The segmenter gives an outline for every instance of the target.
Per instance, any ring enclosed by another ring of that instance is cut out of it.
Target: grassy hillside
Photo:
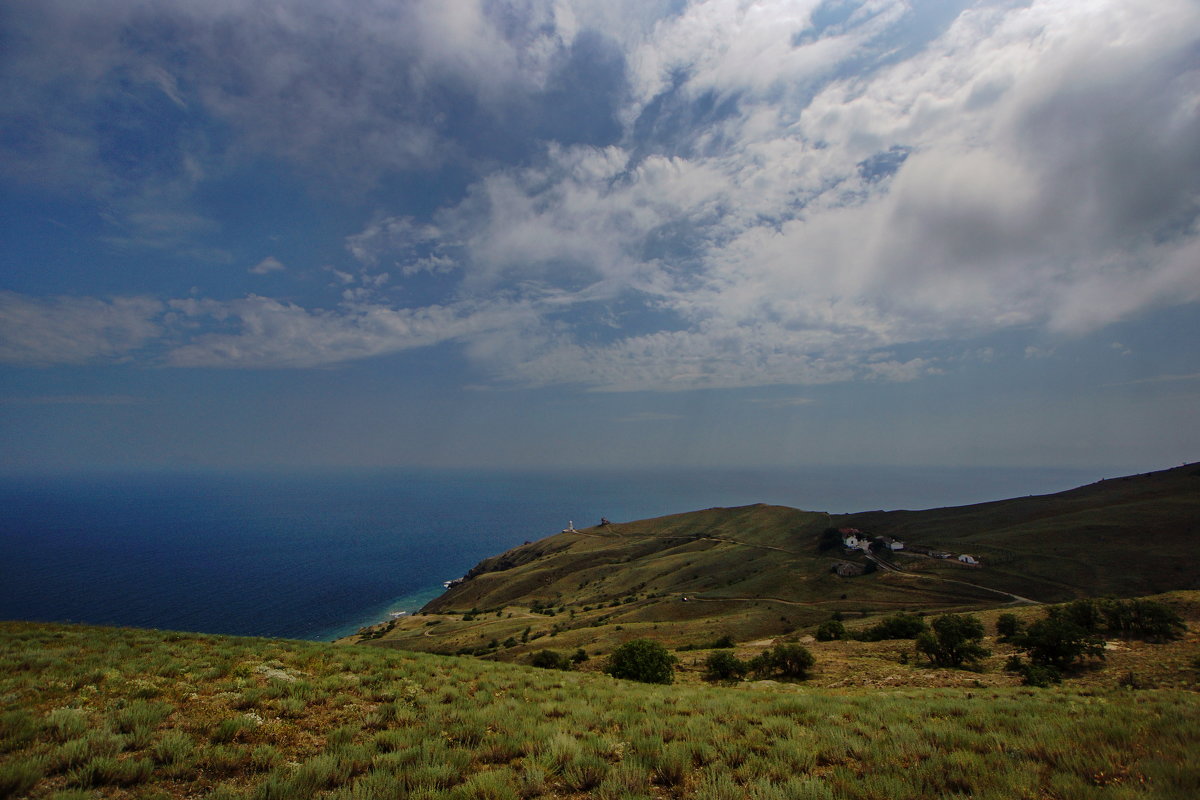
[[[365,639],[374,644],[445,653],[473,652],[504,660],[521,660],[552,636],[554,648],[604,653],[631,637],[650,636],[673,646],[702,643],[724,634],[743,642],[807,633],[835,613],[853,618],[901,611],[930,612],[989,608],[1008,603],[1059,601],[1081,596],[1146,594],[1200,585],[1200,516],[1200,465],[1111,480],[1063,493],[955,508],[837,515],[767,505],[713,509],[558,534],[482,561],[462,582],[423,609],[427,613],[372,628]],[[876,573],[841,578],[830,570],[840,561],[869,566],[865,554],[820,548],[822,533],[833,526],[900,538],[913,548],[888,555]],[[974,555],[983,565],[976,567],[915,552],[920,547]]]
[[[0,623],[0,798],[193,798],[279,800],[324,797],[351,800],[573,798],[696,798],[706,800],[841,798],[881,800],[957,796],[984,798],[1193,798],[1200,795],[1200,704],[1194,691],[1110,689],[1082,686],[1045,690],[981,685],[958,689],[885,686],[830,689],[756,682],[735,687],[645,686],[591,674],[549,672],[506,664],[364,647],[73,626]],[[818,663],[852,678],[861,659],[843,664],[818,646]],[[1199,645],[1193,636],[1173,646],[1195,658]],[[1176,598],[1194,616],[1198,598]]]
[[[1057,602],[1075,597],[1104,595],[1135,596],[1183,588],[1200,588],[1200,561],[1191,555],[1200,551],[1200,463],[1173,469],[1106,480],[1065,492],[968,506],[924,511],[876,512],[838,516],[834,523],[978,556],[987,567],[977,573],[978,583],[1020,593],[1044,602]]]

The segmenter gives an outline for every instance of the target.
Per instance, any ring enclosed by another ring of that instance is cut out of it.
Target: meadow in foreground
[[[1174,690],[1048,689],[818,689],[792,685],[646,686],[592,674],[567,673],[465,659],[315,643],[54,625],[0,623],[0,798],[174,797],[276,799],[297,798],[653,798],[919,798],[957,796],[984,798],[1194,798],[1200,795],[1200,706],[1194,693]]]

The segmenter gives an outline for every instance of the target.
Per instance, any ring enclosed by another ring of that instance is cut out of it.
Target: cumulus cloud
[[[636,147],[550,148],[538,166],[493,173],[473,187],[467,200],[443,211],[438,224],[460,243],[465,287],[482,291],[514,279],[554,286],[566,303],[588,303],[632,293],[669,320],[660,330],[596,342],[569,328],[527,343],[507,370],[530,383],[579,382],[610,390],[823,382],[856,378],[907,380],[939,370],[934,358],[891,359],[887,348],[1033,325],[1068,334],[1086,332],[1156,306],[1199,299],[1200,77],[1192,62],[1200,16],[1194,4],[1167,1],[1148,14],[1128,3],[1038,3],[970,9],[914,56],[859,74],[829,77],[804,56],[774,61],[765,77],[753,56],[784,41],[801,51],[814,7],[699,3],[657,29],[642,48],[659,61],[641,65],[637,114],[651,114],[651,94],[720,92],[733,96],[740,112],[692,134],[705,142],[679,155],[647,155]],[[860,49],[908,12],[898,4],[877,3],[863,26],[841,25],[832,37]],[[772,86],[812,86],[825,81],[800,103],[780,102]]]
[[[257,275],[265,275],[274,272],[283,271],[286,269],[285,265],[274,256],[268,256],[253,266],[249,268],[249,273]]]
[[[558,32],[554,2],[498,4],[472,0],[450,3],[422,0],[398,4],[387,0],[335,0],[319,4],[292,1],[249,7],[239,0],[216,0],[200,4],[176,0],[148,5],[132,0],[84,6],[62,0],[49,0],[12,9],[5,22],[13,33],[1,82],[7,99],[2,117],[14,134],[5,140],[7,168],[35,181],[61,181],[109,192],[128,180],[186,172],[189,157],[214,158],[225,148],[200,116],[183,113],[200,109],[233,130],[232,152],[269,153],[342,182],[369,182],[387,169],[426,168],[455,152],[443,100],[449,94],[493,117],[504,116],[506,102],[541,91],[567,45]],[[112,151],[150,126],[167,135],[135,165]],[[109,124],[115,109],[123,113],[115,127]],[[55,109],[44,106],[49,92],[55,96]]]
[[[1200,301],[1200,8],[1188,0],[968,4],[943,16],[902,0],[589,4],[567,2],[277,3],[265,9],[222,0],[212,3],[111,3],[79,11],[58,1],[30,5],[15,20],[27,35],[6,72],[9,171],[33,176],[38,164],[63,163],[111,197],[133,183],[168,198],[187,193],[211,163],[261,153],[369,192],[384,177],[458,162],[467,187],[427,214],[387,199],[343,245],[358,267],[331,266],[340,299],[318,309],[270,298],[177,300],[163,359],[176,366],[316,366],[452,341],[501,384],[573,383],[608,392],[915,379],[941,370],[940,343],[1018,328],[1079,335],[1164,305]],[[179,131],[144,163],[111,158],[88,130],[96,98],[117,92],[153,110],[134,121]],[[19,301],[88,319],[113,301]],[[589,133],[560,119],[580,96],[603,124]],[[55,82],[69,87],[58,110],[42,117],[30,111]],[[183,114],[200,110],[233,133],[226,144]],[[34,46],[49,40],[81,44],[58,65]],[[76,358],[110,357],[137,344],[80,347]],[[188,213],[168,206],[161,220],[186,229]],[[272,256],[250,269],[258,275],[283,269]]]

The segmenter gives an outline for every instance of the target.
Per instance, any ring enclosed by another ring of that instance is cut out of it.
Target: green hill
[[[603,653],[627,639],[649,634],[673,646],[701,644],[723,634],[743,642],[806,632],[834,614],[853,617],[901,611],[934,612],[1105,595],[1133,596],[1200,586],[1200,479],[1200,464],[1109,480],[1065,492],[954,508],[833,515],[768,505],[713,509],[560,533],[482,561],[459,583],[414,616],[370,629],[364,638],[373,644],[448,653],[469,652],[506,660],[520,660],[553,638],[555,648]],[[833,529],[856,529],[868,536],[902,539],[906,549],[873,554],[845,550]],[[840,563],[875,571],[847,578],[832,571]],[[971,555],[980,565],[960,563],[958,555]]]

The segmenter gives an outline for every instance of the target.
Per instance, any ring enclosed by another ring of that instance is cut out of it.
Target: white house
[[[843,544],[848,549],[857,549],[868,550],[870,543],[870,539],[864,535],[861,535],[861,532],[856,531],[854,532],[843,532]]]
[[[979,563],[973,556],[965,554],[958,555],[958,560],[963,563],[971,565],[978,565]]]

